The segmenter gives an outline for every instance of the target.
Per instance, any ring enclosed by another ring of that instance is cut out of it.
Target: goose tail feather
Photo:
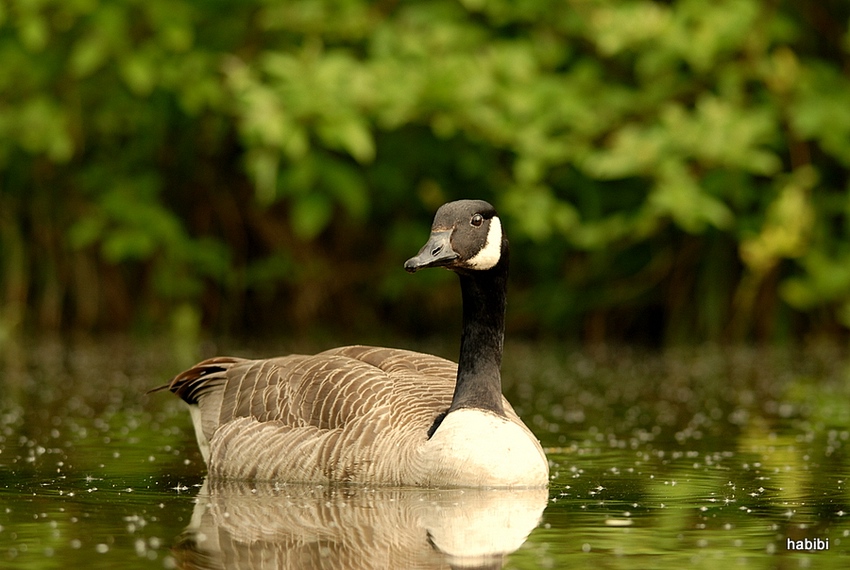
[[[167,389],[191,405],[196,405],[203,394],[220,386],[226,382],[226,372],[235,364],[245,360],[241,358],[229,357],[215,357],[203,361],[176,376],[167,383],[150,390],[149,394]]]

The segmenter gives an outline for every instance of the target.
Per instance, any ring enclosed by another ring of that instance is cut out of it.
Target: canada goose
[[[313,482],[348,482],[395,486],[516,487],[545,487],[548,483],[548,461],[539,443],[501,393],[500,365],[502,356],[509,246],[495,209],[485,201],[462,200],[444,204],[436,213],[428,242],[403,266],[410,273],[429,267],[446,267],[459,275],[462,293],[463,319],[459,365],[435,356],[399,349],[352,346],[331,349],[312,356],[294,355],[262,360],[220,357],[205,360],[155,390],[168,389],[189,404],[199,446],[211,476],[241,479]]]

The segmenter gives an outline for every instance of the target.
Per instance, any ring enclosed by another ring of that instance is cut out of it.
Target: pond
[[[184,404],[168,393],[144,394],[184,368],[188,360],[178,343],[115,338],[30,341],[4,345],[0,370],[0,568],[678,568],[683,567],[846,568],[850,551],[850,371],[845,351],[831,346],[765,349],[708,346],[652,352],[622,346],[585,350],[552,343],[507,343],[503,372],[505,393],[545,446],[553,470],[549,491],[464,491],[237,483],[208,480]],[[195,357],[224,353],[256,357],[317,350],[284,341],[275,346],[225,341],[202,345]],[[404,345],[452,357],[452,347],[409,343]]]

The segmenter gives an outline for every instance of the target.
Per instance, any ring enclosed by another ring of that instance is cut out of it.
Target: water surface
[[[119,340],[43,340],[4,346],[0,371],[0,568],[286,568],[382,568],[391,567],[618,568],[742,567],[757,568],[846,568],[850,549],[850,460],[850,383],[845,352],[829,347],[766,350],[701,347],[657,354],[625,348],[585,351],[557,345],[508,344],[504,368],[505,393],[548,450],[553,476],[548,493],[518,493],[208,482],[183,403],[168,394],[144,394],[184,367],[169,343]],[[279,348],[230,342],[202,347],[204,357],[220,352],[249,356],[269,356],[291,350],[284,342]],[[424,347],[451,356],[452,349]]]

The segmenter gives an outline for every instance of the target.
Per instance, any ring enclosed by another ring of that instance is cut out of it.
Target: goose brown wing
[[[202,362],[174,378],[167,387],[188,403],[200,405],[205,435],[209,440],[217,427],[238,418],[247,417],[263,422],[274,421],[290,427],[313,427],[324,430],[342,427],[383,407],[412,421],[421,416],[421,422],[427,424],[450,404],[457,370],[454,363],[434,356],[403,350],[349,345],[310,356],[294,355],[263,360],[249,360],[227,357],[214,358]]]

